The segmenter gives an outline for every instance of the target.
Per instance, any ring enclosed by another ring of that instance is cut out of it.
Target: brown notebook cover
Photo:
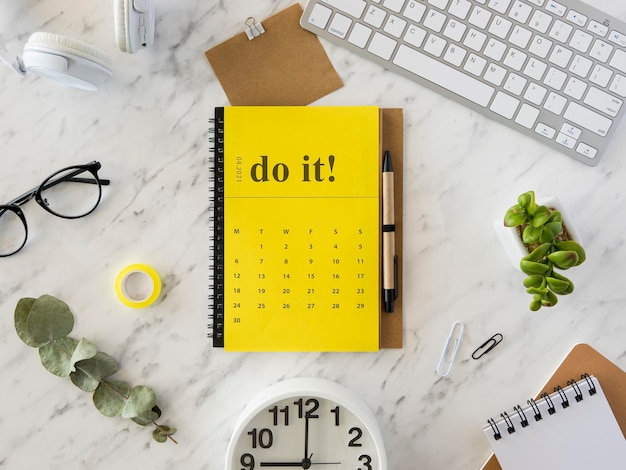
[[[382,109],[382,139],[381,168],[382,170],[382,153],[386,150],[390,151],[394,173],[394,201],[395,223],[395,238],[398,274],[397,283],[399,289],[398,296],[394,303],[394,313],[388,313],[384,312],[384,303],[381,302],[380,343],[380,348],[402,348],[402,340],[403,313],[402,304],[402,254],[403,246],[402,242],[403,226],[403,110],[398,108]]]
[[[555,386],[565,386],[568,380],[578,380],[583,372],[595,376],[599,381],[622,432],[626,439],[626,373],[612,362],[587,344],[576,344],[535,398],[538,399],[544,392],[553,393]],[[481,468],[481,470],[503,470],[493,453]]]

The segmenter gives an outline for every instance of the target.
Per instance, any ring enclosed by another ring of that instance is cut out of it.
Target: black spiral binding
[[[211,261],[209,279],[209,330],[208,337],[212,339],[213,347],[224,347],[224,232],[224,108],[215,108],[214,118],[208,121],[214,126],[209,129],[210,133],[209,140],[212,144],[211,151],[210,180],[209,184],[210,192],[210,204],[212,212],[211,220],[212,232],[210,239]]]
[[[527,401],[528,406],[524,409],[531,412],[536,422],[540,421],[543,418],[537,403],[543,401],[547,407],[549,415],[557,414],[557,410],[551,398],[559,398],[562,408],[565,409],[569,407],[570,403],[564,389],[557,385],[554,389],[554,394],[543,393],[536,401],[532,399]],[[567,385],[574,391],[576,403],[584,399],[584,391],[590,396],[595,395],[597,391],[595,384],[591,376],[587,374],[582,374],[580,381],[572,380],[567,381]],[[516,425],[513,421],[512,417],[506,411],[500,414],[502,419],[500,424],[504,424],[509,434],[516,433]],[[521,406],[517,405],[514,408],[516,419],[521,427],[524,428],[530,425],[525,413]],[[498,440],[503,438],[497,423],[493,418],[489,418],[487,422],[493,433],[494,440]]]

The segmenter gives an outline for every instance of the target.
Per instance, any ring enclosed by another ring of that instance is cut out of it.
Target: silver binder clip
[[[249,17],[245,22],[246,27],[245,32],[249,40],[252,40],[257,37],[264,33],[265,31],[261,23],[257,23],[254,17]]]
[[[453,324],[446,342],[436,371],[439,376],[444,377],[448,376],[451,370],[461,342],[465,329],[463,322],[458,321]]]

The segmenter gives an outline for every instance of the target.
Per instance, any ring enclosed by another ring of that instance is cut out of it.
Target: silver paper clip
[[[261,23],[257,23],[254,17],[249,17],[245,22],[246,27],[245,32],[249,40],[252,40],[257,37],[264,33],[265,31]]]
[[[446,377],[450,373],[464,333],[465,327],[463,323],[458,321],[453,324],[443,350],[436,372],[442,377]]]
[[[472,358],[476,360],[489,352],[503,340],[503,334],[497,333],[490,338],[477,348],[472,354]]]

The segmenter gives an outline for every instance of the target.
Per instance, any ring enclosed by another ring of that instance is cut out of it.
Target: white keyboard
[[[589,165],[597,164],[626,109],[626,24],[578,0],[363,0],[309,0],[301,20],[302,27],[402,75],[441,93]]]

